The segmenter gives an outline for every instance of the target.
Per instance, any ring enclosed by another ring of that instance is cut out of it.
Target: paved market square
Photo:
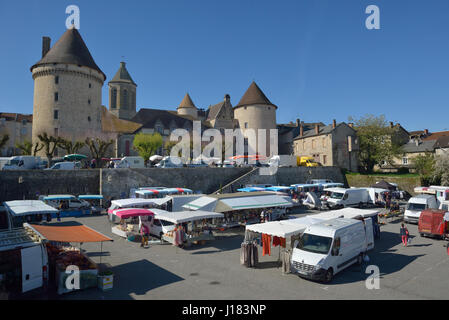
[[[112,238],[114,242],[103,243],[103,252],[101,256],[99,243],[86,243],[81,246],[96,263],[109,264],[114,272],[114,288],[110,291],[104,292],[96,288],[92,288],[52,297],[58,299],[126,299],[146,299],[151,300],[164,299],[175,300],[192,299],[206,300],[215,299],[221,300],[236,299],[278,299],[282,300],[297,299],[424,299],[446,299],[449,286],[449,258],[444,247],[446,241],[420,237],[416,225],[408,224],[412,239],[411,246],[403,247],[399,236],[400,220],[393,221],[381,226],[381,239],[376,241],[374,250],[368,253],[370,260],[366,265],[377,265],[380,270],[380,289],[367,289],[365,282],[369,276],[359,265],[354,265],[336,275],[331,283],[325,284],[302,279],[293,274],[283,274],[279,262],[279,247],[272,249],[272,255],[263,257],[259,248],[259,268],[246,268],[240,264],[240,245],[243,240],[243,228],[240,233],[224,234],[205,244],[183,249],[167,244],[152,244],[149,249],[141,248],[139,243],[130,242],[111,233],[111,226],[106,215],[81,218],[70,218],[64,219],[80,222]],[[304,211],[296,217],[314,213]]]

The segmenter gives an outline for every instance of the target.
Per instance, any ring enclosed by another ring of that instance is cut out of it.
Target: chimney
[[[297,118],[296,121],[296,126],[299,127],[301,122],[299,121],[301,120]]]
[[[126,67],[126,63],[124,62],[120,62],[120,67],[126,68],[124,67]]]
[[[226,102],[229,102],[230,100],[230,95],[228,94],[226,94],[224,98],[225,103]]]
[[[336,121],[337,120],[333,119],[332,128],[335,129],[336,127]]]
[[[390,122],[390,128],[393,128],[394,126],[393,122]]]
[[[42,40],[42,58],[47,54],[50,49],[51,39],[50,37],[43,37]]]
[[[302,123],[301,123],[299,127],[300,127],[300,134],[299,134],[301,138],[303,136],[304,130]]]
[[[319,132],[319,126],[317,123],[315,126],[315,132],[318,136]]]
[[[426,136],[429,134],[429,130],[427,129],[426,130],[425,128],[424,133]]]

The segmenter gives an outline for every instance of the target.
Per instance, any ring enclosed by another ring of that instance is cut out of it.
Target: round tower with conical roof
[[[136,92],[137,84],[134,82],[126,68],[126,62],[120,62],[120,66],[118,70],[112,80],[108,82],[109,88],[109,111],[121,119],[128,120],[132,119],[136,113]]]
[[[244,132],[248,129],[254,129],[257,137],[258,129],[263,129],[267,130],[266,141],[267,148],[266,149],[266,155],[271,155],[277,150],[270,150],[270,129],[276,129],[276,114],[277,106],[272,103],[265,95],[255,82],[253,81],[239,102],[234,108],[234,118],[238,121],[240,129]],[[258,150],[256,146],[248,145],[248,154],[263,153],[263,150]]]
[[[180,115],[186,115],[190,116],[194,119],[198,119],[198,110],[188,93],[187,92],[177,109],[177,113]]]
[[[31,67],[32,76],[34,81],[33,119],[32,132],[32,139],[33,143],[39,142],[38,135],[45,132],[50,136],[59,136],[72,141],[83,141],[87,137],[101,137],[101,117],[102,87],[106,77],[95,62],[77,29],[73,27],[66,31],[50,50],[50,38],[43,37],[42,59]],[[44,150],[41,150],[39,155],[45,156]]]

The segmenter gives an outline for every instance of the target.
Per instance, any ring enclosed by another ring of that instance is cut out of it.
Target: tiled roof
[[[33,116],[32,114],[28,114],[10,113],[4,113],[0,112],[0,119],[3,118],[4,118],[8,121],[16,121],[20,122],[24,120],[27,120],[27,122],[32,122]]]
[[[142,128],[153,128],[158,120],[163,124],[164,128],[170,128],[170,123],[174,122],[177,128],[184,128],[187,121],[189,127],[192,128],[192,119],[187,116],[181,116],[176,113],[176,111],[173,111],[157,109],[141,108],[137,113],[130,121],[136,122],[142,124]]]
[[[255,82],[253,81],[241,99],[239,103],[234,107],[236,108],[249,105],[269,105],[273,106],[277,108],[265,95]]]
[[[430,135],[425,138],[422,139],[426,141],[431,140],[436,140],[441,137],[445,136],[449,136],[449,131],[443,131],[439,132],[434,132],[430,134]]]
[[[449,136],[443,136],[437,139],[435,144],[435,148],[449,148]]]
[[[68,29],[40,61],[31,67],[31,70],[36,67],[41,65],[57,63],[69,64],[85,66],[94,69],[103,74],[105,80],[106,79],[105,75],[97,65],[94,60],[89,51],[80,34],[76,28],[73,27]]]
[[[106,107],[102,106],[101,108],[102,116],[102,131],[106,132],[127,133],[132,133],[142,127],[142,125],[138,123],[132,121],[124,120],[120,119],[108,111]]]
[[[417,144],[415,141],[411,140],[406,144],[401,146],[402,150],[406,153],[428,152],[433,152],[436,141],[434,140],[425,141],[421,141]]]

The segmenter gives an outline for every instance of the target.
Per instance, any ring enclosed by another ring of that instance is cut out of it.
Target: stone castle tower
[[[266,155],[270,155],[276,152],[278,150],[270,150],[270,129],[276,129],[276,114],[277,106],[273,105],[254,81],[253,81],[239,102],[234,108],[234,118],[238,121],[240,129],[244,132],[248,129],[254,129],[257,137],[257,129],[267,129],[266,138]],[[248,143],[248,154],[255,154],[257,147]]]
[[[190,116],[194,119],[198,119],[198,110],[188,93],[187,92],[177,109],[177,113],[180,115],[186,115]]]
[[[39,142],[38,135],[44,132],[51,136],[59,136],[74,141],[83,141],[87,137],[96,137],[101,135],[101,117],[102,87],[106,77],[95,62],[77,29],[73,27],[66,31],[50,50],[50,38],[43,37],[42,59],[31,67],[32,75],[34,82],[33,120],[32,131],[32,143]],[[39,155],[45,156],[42,149]]]
[[[134,82],[126,68],[126,63],[121,61],[119,69],[111,81],[108,82],[109,88],[109,111],[116,116],[121,119],[128,120],[132,119],[136,113],[136,92],[137,84]]]

